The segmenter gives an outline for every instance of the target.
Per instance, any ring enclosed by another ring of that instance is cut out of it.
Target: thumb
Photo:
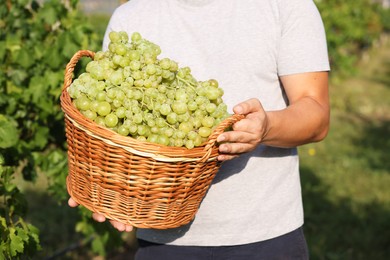
[[[255,98],[252,98],[236,105],[233,109],[234,113],[239,114],[246,115],[251,113],[263,111],[263,108],[259,100]]]

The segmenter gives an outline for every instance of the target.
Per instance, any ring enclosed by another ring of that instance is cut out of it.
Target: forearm
[[[293,147],[313,142],[321,141],[327,135],[329,127],[329,106],[320,104],[314,99],[310,97],[305,97],[284,109],[277,111],[272,111],[266,112],[267,116],[267,129],[261,143],[271,146],[282,147]]]

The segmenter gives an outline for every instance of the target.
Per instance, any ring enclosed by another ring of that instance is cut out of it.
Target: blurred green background
[[[73,54],[80,49],[99,50],[110,13],[124,1],[55,1],[3,0],[0,9],[0,187],[0,259],[131,259],[137,246],[133,234],[119,234],[107,223],[103,224],[92,222],[89,211],[68,208],[66,201],[67,197],[64,181],[66,174],[66,150],[63,127],[63,114],[58,106],[65,66]],[[389,1],[349,0],[316,1],[326,28],[332,69],[330,89],[332,111],[330,133],[324,141],[300,147],[302,187],[305,212],[305,230],[312,259],[390,259],[390,48],[390,13],[388,7]],[[76,68],[76,74],[81,72],[86,60]]]

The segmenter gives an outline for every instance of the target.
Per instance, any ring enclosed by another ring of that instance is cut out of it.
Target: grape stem
[[[182,78],[177,75],[176,74],[176,78],[184,83],[188,86],[196,93],[197,93],[195,87],[194,89],[194,85],[191,84],[191,83],[186,80]]]

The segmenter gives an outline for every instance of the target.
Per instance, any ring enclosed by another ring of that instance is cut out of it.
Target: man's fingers
[[[133,227],[129,225],[126,225],[117,221],[113,220],[110,220],[110,222],[114,228],[116,228],[118,231],[123,232],[123,231],[130,232],[133,230]]]
[[[129,232],[131,232],[133,230],[133,226],[127,225],[126,226],[126,230],[124,231]]]
[[[238,157],[238,155],[232,155],[224,154],[220,154],[217,159],[219,160],[217,161],[224,161],[231,160]]]
[[[126,225],[117,221],[113,220],[110,220],[110,222],[114,228],[118,229],[116,230],[123,232],[121,231],[131,232],[133,229],[134,228],[130,225]],[[97,213],[93,213],[92,216],[93,219],[98,222],[105,222],[106,220],[106,218],[101,214]],[[76,201],[71,198],[69,198],[68,203],[69,206],[72,207],[76,207],[79,205]]]
[[[69,206],[72,207],[77,207],[79,204],[71,198],[69,198],[68,203]]]
[[[242,131],[229,131],[224,133],[217,137],[217,141],[220,142],[222,146],[225,143],[243,143],[251,144],[259,142],[259,136],[255,133],[248,132]],[[225,142],[223,143],[222,144],[221,142]]]
[[[227,155],[227,154],[235,156],[233,155],[235,155],[247,152],[253,150],[256,146],[256,144],[240,143],[224,143],[219,146],[219,149],[220,153]]]
[[[92,216],[95,221],[99,222],[103,222],[107,219],[102,215],[97,213],[93,213]]]

